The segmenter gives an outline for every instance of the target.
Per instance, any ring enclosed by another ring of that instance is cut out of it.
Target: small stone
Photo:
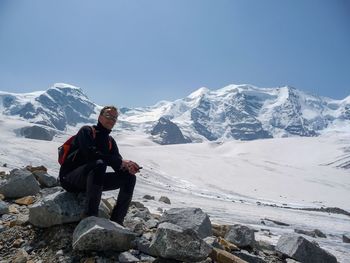
[[[17,209],[16,205],[10,205],[9,208],[9,213],[15,214],[19,213],[18,209]]]
[[[23,245],[24,240],[20,238],[21,239],[16,239],[13,243],[12,245],[14,245],[12,246],[17,248],[21,246],[22,243]]]
[[[86,263],[95,263],[95,258],[88,258],[83,262]]]
[[[120,254],[118,258],[119,262],[123,263],[127,263],[137,262],[141,261],[130,253],[128,252],[124,252]]]
[[[15,254],[14,259],[12,262],[15,263],[26,263],[29,255],[28,254],[25,250],[21,249]]]
[[[350,243],[350,236],[348,236],[344,234],[343,233],[342,239],[344,243]]]
[[[56,256],[63,256],[64,254],[63,250],[59,250],[56,252]]]
[[[20,198],[16,200],[15,199],[15,203],[19,204],[20,205],[28,205],[33,204],[35,200],[33,196],[25,196],[27,197]]]
[[[0,200],[4,200],[5,198],[6,197],[2,194],[0,194]]]
[[[145,195],[144,194],[143,199],[150,200],[155,200],[155,197],[150,195]]]
[[[159,199],[160,202],[163,202],[167,204],[171,204],[170,199],[169,198],[165,196],[161,196]]]

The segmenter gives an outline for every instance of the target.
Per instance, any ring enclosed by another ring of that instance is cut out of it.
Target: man
[[[137,163],[129,160],[124,160],[120,154],[115,140],[109,135],[117,120],[118,116],[117,108],[113,106],[106,106],[101,111],[99,116],[97,125],[92,126],[84,126],[80,129],[75,138],[67,158],[60,168],[59,177],[62,187],[69,192],[86,192],[87,198],[84,216],[97,216],[102,193],[104,191],[120,189],[116,205],[112,211],[111,220],[122,225],[131,201],[136,181],[136,174],[140,168]],[[114,172],[106,172],[107,166],[113,167]]]

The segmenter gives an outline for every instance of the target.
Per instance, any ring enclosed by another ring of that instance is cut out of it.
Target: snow
[[[146,194],[154,195],[156,200],[144,202],[151,212],[157,212],[158,207],[165,209],[184,206],[200,207],[210,215],[212,222],[232,224],[236,223],[247,224],[259,230],[268,228],[273,234],[270,238],[261,232],[256,233],[257,238],[275,244],[282,233],[291,232],[296,228],[311,230],[317,228],[327,234],[328,239],[317,239],[318,243],[336,256],[339,262],[346,262],[350,255],[349,246],[341,241],[342,234],[350,232],[350,218],[344,215],[280,208],[284,206],[297,208],[310,207],[319,208],[323,206],[330,207],[337,207],[350,211],[350,178],[349,170],[339,169],[330,163],[344,154],[344,149],[350,146],[349,127],[342,132],[328,133],[320,137],[272,139],[246,142],[236,141],[210,142],[192,144],[161,146],[149,140],[148,136],[140,132],[113,132],[123,157],[137,161],[144,168],[139,175],[134,196],[134,200],[142,200],[142,196]],[[0,167],[5,163],[9,166],[0,170],[8,170],[29,165],[44,165],[49,168],[49,173],[57,176],[59,168],[57,161],[57,147],[81,126],[71,127],[65,133],[61,133],[51,142],[27,139],[16,136],[13,130],[28,125],[25,121],[17,120],[0,114]],[[263,217],[290,224],[290,227],[260,224]],[[171,205],[155,201],[162,195],[169,196]],[[118,191],[112,191],[105,194],[116,196]]]

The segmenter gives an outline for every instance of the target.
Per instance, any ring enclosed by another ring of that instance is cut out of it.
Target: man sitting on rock
[[[66,159],[60,168],[59,177],[62,187],[69,192],[86,192],[87,196],[86,206],[83,216],[98,216],[98,209],[101,199],[102,192],[110,190],[120,189],[117,201],[111,215],[111,220],[122,225],[131,201],[136,181],[136,174],[140,168],[138,164],[129,160],[124,160],[120,154],[115,140],[109,135],[117,120],[118,114],[117,108],[113,106],[106,106],[101,111],[99,116],[97,125],[92,126],[83,126],[79,131],[75,137],[68,155]],[[107,166],[113,167],[114,172],[106,172]]]

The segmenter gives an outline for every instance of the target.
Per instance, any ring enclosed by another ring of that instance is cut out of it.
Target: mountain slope
[[[350,96],[342,100],[337,100],[311,95],[291,87],[267,88],[259,88],[249,85],[231,85],[217,90],[210,90],[206,88],[200,88],[186,97],[172,102],[166,101],[161,101],[152,106],[132,109],[122,107],[118,125],[118,132],[131,131],[146,133],[150,136],[154,134],[154,140],[162,144],[171,144],[191,141],[196,142],[237,139],[238,140],[251,140],[276,137],[311,136],[316,136],[330,129],[335,131],[350,123]],[[0,114],[14,118],[20,118],[32,123],[40,124],[61,131],[69,129],[79,123],[94,123],[101,107],[91,102],[81,89],[67,84],[59,83],[45,91],[22,94],[0,92]],[[154,128],[161,119],[170,121],[171,125],[187,140],[179,140],[177,136],[169,136],[165,139],[160,140],[159,133],[154,133]],[[172,137],[177,139],[171,141]]]

